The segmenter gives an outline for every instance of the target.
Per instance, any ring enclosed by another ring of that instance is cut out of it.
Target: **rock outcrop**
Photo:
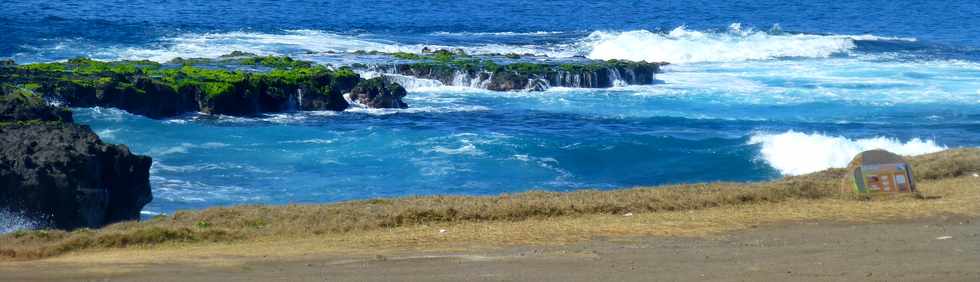
[[[70,110],[63,108],[58,108],[49,106],[42,100],[30,94],[19,91],[7,90],[0,93],[0,95],[9,91],[9,95],[0,96],[0,123],[32,120],[50,122],[73,122],[73,118]]]
[[[103,84],[88,84],[78,80],[63,80],[47,83],[41,82],[37,91],[49,99],[62,102],[66,105],[73,107],[112,107],[122,109],[132,113],[154,118],[161,118],[174,116],[189,112],[195,112],[199,110],[196,99],[191,91],[179,92],[165,84],[155,81],[144,76],[137,76],[130,78],[119,78]]]
[[[368,107],[373,108],[406,108],[409,106],[401,100],[407,95],[406,90],[398,84],[389,82],[379,77],[361,81],[353,88],[350,93],[351,100]]]
[[[113,107],[153,118],[169,117],[189,112],[243,116],[253,116],[265,113],[304,110],[326,110],[341,111],[350,106],[342,95],[350,92],[363,78],[348,68],[331,69],[303,61],[296,61],[287,57],[242,57],[235,56],[218,59],[181,59],[167,65],[144,61],[103,62],[80,58],[61,63],[0,66],[0,81],[16,87],[28,88],[50,100],[57,101],[72,107]],[[400,99],[395,103],[373,103],[368,106],[405,105]],[[227,65],[227,68],[202,67],[197,65]],[[248,70],[235,69],[235,66],[249,66]],[[384,84],[384,87],[402,88],[394,84]],[[243,56],[250,54],[238,53]]]
[[[521,62],[499,63],[493,59],[471,57],[457,52],[441,50],[428,54],[393,53],[392,57],[411,62],[386,65],[370,66],[366,69],[386,74],[393,74],[440,81],[444,85],[464,86],[499,91],[513,91],[517,90],[540,91],[552,87],[597,88],[607,88],[619,84],[646,85],[656,83],[655,74],[661,72],[661,66],[669,64],[664,62],[651,63],[613,60],[605,61],[591,61],[585,60],[561,62]]]
[[[376,70],[383,73],[403,75],[439,81],[445,85],[466,86],[498,91],[513,91],[518,90],[541,91],[550,87],[605,88],[614,86],[618,83],[634,85],[647,85],[656,83],[655,74],[660,72],[660,66],[665,63],[642,63],[611,61],[607,62],[572,64],[526,63],[517,63],[503,66],[482,64],[467,67],[459,65],[428,63],[401,64],[386,66],[377,66]]]
[[[62,229],[93,228],[120,221],[139,219],[141,208],[152,200],[149,179],[149,169],[152,162],[149,157],[132,154],[125,145],[104,144],[88,126],[71,123],[70,113],[65,109],[44,105],[40,97],[19,93],[10,93],[0,97],[0,109],[16,109],[12,111],[4,111],[0,125],[0,171],[0,209],[19,211],[29,218],[39,221],[45,226]]]

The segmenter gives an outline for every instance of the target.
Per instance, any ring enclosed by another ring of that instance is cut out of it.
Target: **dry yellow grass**
[[[252,206],[215,208],[194,212],[183,212],[145,222],[116,224],[100,230],[21,232],[0,237],[0,254],[9,259],[41,258],[88,249],[86,258],[96,254],[105,258],[117,256],[132,259],[134,254],[153,253],[152,258],[183,258],[227,255],[297,255],[311,252],[373,250],[392,248],[447,248],[474,245],[566,243],[601,236],[669,235],[685,236],[709,234],[777,222],[815,220],[860,221],[888,220],[945,214],[980,215],[980,178],[971,176],[980,170],[980,149],[960,149],[911,159],[920,185],[921,194],[859,196],[838,194],[842,170],[830,170],[809,175],[761,183],[718,183],[630,189],[613,191],[583,191],[567,193],[536,192],[492,197],[420,197],[352,202],[326,205]]]

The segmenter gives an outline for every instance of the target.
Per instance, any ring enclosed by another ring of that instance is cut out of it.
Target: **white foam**
[[[435,32],[431,33],[432,35],[445,36],[459,36],[463,37],[468,36],[543,36],[561,34],[564,32],[554,31],[536,31],[534,32]]]
[[[255,173],[270,174],[274,172],[262,169],[251,165],[231,163],[201,163],[186,165],[168,165],[160,161],[155,160],[152,165],[150,171],[152,175],[159,172],[169,172],[184,173],[206,171],[241,171],[251,173]]]
[[[212,201],[245,202],[252,202],[267,201],[269,196],[257,192],[253,189],[230,185],[217,185],[201,182],[176,179],[171,179],[157,175],[151,175],[150,180],[154,190],[154,200],[178,202],[183,203],[202,203]]]
[[[557,50],[550,48],[540,48],[536,46],[527,46],[496,44],[488,44],[465,46],[448,46],[428,44],[405,44],[366,36],[344,35],[315,30],[287,30],[282,33],[236,32],[214,33],[189,33],[161,39],[161,43],[152,46],[126,47],[114,47],[101,50],[92,54],[95,58],[111,60],[123,59],[136,60],[149,60],[159,62],[166,62],[178,57],[189,58],[214,58],[236,50],[262,55],[292,55],[310,53],[350,53],[355,51],[400,52],[418,52],[425,47],[432,49],[462,49],[469,53],[477,54],[498,53],[528,53],[561,57],[568,57],[576,54],[570,50]]]
[[[464,155],[477,156],[486,154],[482,150],[477,149],[475,145],[471,143],[467,143],[458,148],[450,148],[442,146],[437,146],[432,149],[433,152],[436,152],[449,155]]]
[[[513,53],[562,58],[585,56],[594,59],[619,59],[639,61],[666,61],[676,64],[706,62],[724,62],[754,60],[766,60],[785,57],[824,58],[856,48],[854,41],[916,41],[915,38],[882,36],[869,34],[855,35],[825,35],[784,33],[776,30],[769,32],[743,28],[740,24],[736,23],[729,26],[727,31],[699,31],[680,26],[666,33],[643,30],[621,31],[596,31],[582,38],[545,44],[464,43],[452,45],[406,43],[386,39],[379,35],[364,34],[360,35],[339,34],[316,30],[288,30],[277,33],[250,32],[242,31],[215,33],[188,33],[159,39],[157,44],[140,46],[112,46],[93,51],[91,46],[77,46],[78,51],[99,59],[142,59],[165,62],[177,57],[216,57],[237,50],[263,55],[287,55],[317,61],[323,54],[350,53],[357,51],[400,52],[419,52],[426,47],[433,49],[461,49],[471,54],[500,54]],[[512,32],[462,33],[437,32],[430,35],[450,37],[493,36],[502,37],[537,37],[562,34],[562,32],[540,31],[536,32]]]
[[[13,212],[5,210],[0,210],[0,234],[8,233],[20,230],[26,230],[37,229],[42,226],[38,223],[25,217],[24,215],[18,212]]]
[[[166,215],[165,213],[159,212],[150,211],[146,210],[143,210],[139,213],[142,215],[148,216],[152,217],[162,215]]]
[[[621,32],[593,32],[586,40],[589,44],[588,57],[594,59],[623,59],[627,60],[657,62],[664,61],[676,64],[707,62],[726,62],[756,60],[765,60],[788,57],[811,58],[825,58],[835,54],[848,52],[856,47],[852,38],[848,36],[793,34],[771,34],[760,31],[742,31],[740,26],[732,26],[728,32],[710,32],[692,31],[681,25],[666,34],[640,30]]]
[[[870,41],[898,41],[915,42],[919,41],[915,38],[909,37],[898,37],[880,36],[869,34],[862,35],[851,35],[847,37],[855,40]]]
[[[335,140],[331,139],[323,139],[315,138],[313,139],[293,140],[285,141],[281,141],[278,143],[283,144],[319,144],[317,145],[331,144],[335,142]]]
[[[556,178],[548,183],[555,185],[576,186],[580,186],[575,183],[569,181],[574,175],[570,172],[562,168],[558,160],[550,157],[537,157],[524,154],[516,154],[511,156],[511,159],[530,164],[552,171],[556,173]]]
[[[228,144],[216,142],[207,142],[199,144],[186,143],[182,143],[176,146],[161,148],[152,149],[147,153],[153,156],[159,156],[177,154],[184,154],[188,153],[190,149],[210,149],[221,148],[229,146]]]
[[[102,120],[117,121],[115,122],[121,121],[125,119],[131,118],[133,115],[123,110],[115,108],[91,107],[88,112],[92,117]]]
[[[383,108],[369,108],[361,106],[352,107],[345,110],[345,112],[353,113],[366,114],[376,116],[381,116],[402,113],[440,113],[463,112],[477,112],[488,111],[491,109],[485,106],[469,105],[447,105],[443,106],[428,106],[410,107],[405,109]]]
[[[401,46],[385,42],[361,39],[355,36],[340,35],[314,30],[291,30],[280,34],[251,32],[199,33],[190,33],[162,39],[162,43],[157,46],[121,48],[110,48],[98,57],[103,57],[123,59],[143,59],[161,62],[165,62],[178,57],[190,58],[203,57],[217,57],[235,50],[264,55],[289,53],[306,51],[313,52],[348,52],[358,50],[388,52],[410,52],[420,50],[410,46]]]
[[[424,91],[424,90],[444,87],[445,85],[439,81],[430,79],[417,78],[415,77],[396,74],[383,74],[387,80],[398,84],[402,86],[408,91]],[[368,79],[383,75],[375,72],[366,72],[361,75]]]
[[[97,135],[104,141],[110,140],[116,138],[115,133],[119,131],[119,129],[105,129],[97,131]]]
[[[771,166],[785,175],[797,175],[809,173],[831,168],[837,168],[846,167],[855,155],[866,150],[883,149],[901,155],[911,156],[935,152],[947,149],[945,146],[937,145],[935,141],[916,138],[903,142],[895,138],[881,137],[858,139],[851,139],[840,136],[830,136],[817,133],[804,133],[793,131],[788,131],[783,133],[758,133],[752,136],[748,143],[754,145],[761,145],[761,158]]]

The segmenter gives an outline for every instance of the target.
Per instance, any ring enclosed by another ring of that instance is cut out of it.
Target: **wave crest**
[[[188,33],[162,38],[151,44],[138,46],[127,45],[102,46],[69,40],[44,48],[37,48],[36,53],[85,55],[100,59],[143,59],[165,62],[177,57],[217,57],[235,50],[264,55],[289,55],[325,63],[347,62],[333,56],[358,51],[399,52],[418,52],[426,47],[433,49],[461,49],[471,54],[502,54],[513,53],[564,58],[583,56],[593,59],[615,59],[639,61],[664,61],[676,64],[707,62],[728,62],[785,58],[825,58],[836,54],[847,53],[857,48],[855,41],[916,41],[916,38],[888,37],[869,34],[857,35],[826,35],[785,33],[775,26],[769,31],[753,30],[736,23],[721,31],[699,31],[680,26],[665,33],[646,30],[612,31],[594,31],[586,36],[575,38],[579,32],[542,31],[532,32],[439,32],[422,35],[449,38],[430,43],[407,42],[384,34],[346,34],[304,29],[269,33],[246,31],[238,31],[207,33]],[[499,42],[488,41],[486,37],[507,39]],[[515,38],[528,38],[517,43],[507,43]],[[25,61],[36,61],[27,57]]]
[[[947,147],[939,145],[933,140],[926,140],[914,138],[905,142],[895,138],[881,137],[858,139],[851,139],[841,136],[830,136],[817,133],[810,134],[793,131],[789,131],[782,133],[775,134],[765,133],[759,133],[752,136],[748,143],[752,145],[761,145],[761,158],[784,175],[797,175],[815,172],[826,169],[846,167],[855,155],[866,150],[883,149],[901,155],[911,156],[935,152],[947,149]]]
[[[594,59],[619,59],[656,62],[663,61],[677,64],[707,62],[729,62],[753,60],[766,60],[789,57],[808,58],[825,58],[835,54],[845,53],[855,48],[854,39],[848,36],[827,36],[821,35],[769,33],[762,31],[742,31],[740,26],[734,25],[728,32],[713,33],[689,30],[683,26],[678,27],[665,34],[641,30],[621,32],[593,32],[586,40],[590,42],[588,57]]]

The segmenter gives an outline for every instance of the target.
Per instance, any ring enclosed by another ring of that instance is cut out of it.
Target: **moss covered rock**
[[[103,62],[80,58],[61,63],[31,64],[0,68],[0,80],[16,87],[32,85],[33,91],[49,99],[74,107],[87,107],[94,106],[113,107],[154,118],[168,117],[190,112],[244,116],[252,116],[264,113],[300,110],[344,110],[349,106],[343,96],[363,79],[347,67],[335,70],[309,62],[296,60],[286,57],[256,57],[246,53],[239,53],[217,59],[178,59],[167,65],[144,61]],[[260,71],[238,70],[234,66],[251,66],[264,69]]]
[[[3,92],[12,91],[8,93],[0,93],[0,122],[6,122],[25,121],[32,120],[50,122],[73,122],[72,113],[66,108],[59,108],[48,106],[41,97],[20,89],[14,90],[5,90]]]
[[[661,72],[661,66],[668,64],[660,62],[655,63],[612,60],[606,61],[580,61],[560,63],[552,62],[521,62],[499,63],[491,59],[470,57],[464,53],[458,53],[445,50],[438,50],[431,53],[420,54],[396,53],[391,55],[397,59],[415,61],[385,66],[376,66],[382,72],[436,80],[448,85],[473,86],[498,91],[513,91],[517,90],[540,91],[554,86],[584,88],[605,88],[614,86],[618,83],[644,85],[656,83],[655,74]]]

